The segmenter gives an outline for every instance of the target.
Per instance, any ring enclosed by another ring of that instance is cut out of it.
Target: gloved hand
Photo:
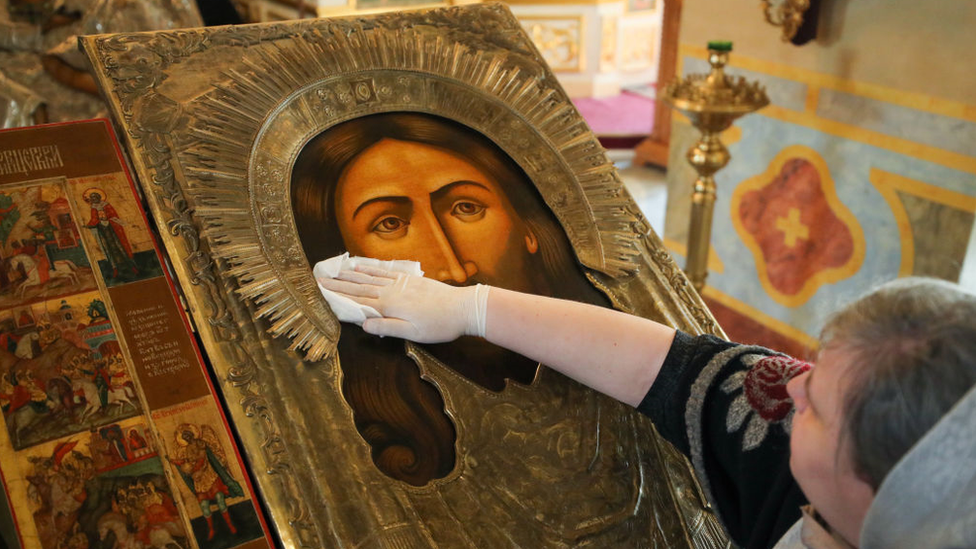
[[[336,278],[317,278],[318,284],[358,303],[375,308],[383,317],[366,319],[362,325],[365,332],[376,335],[396,337],[422,343],[437,343],[451,341],[463,335],[485,337],[485,330],[488,286],[482,285],[463,287],[450,286],[432,279],[360,265],[355,271],[340,271]]]

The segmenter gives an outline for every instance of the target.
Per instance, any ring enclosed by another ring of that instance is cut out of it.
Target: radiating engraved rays
[[[258,232],[263,221],[255,218],[248,189],[247,164],[255,137],[268,113],[272,112],[280,100],[307,83],[323,66],[315,60],[315,51],[298,41],[295,48],[279,49],[276,56],[261,48],[256,48],[255,59],[245,58],[242,63],[243,71],[232,70],[224,74],[228,82],[206,98],[201,107],[198,122],[190,131],[197,142],[184,153],[189,196],[214,254],[230,263],[229,274],[239,281],[238,293],[258,306],[257,315],[271,321],[269,332],[276,336],[284,335],[292,340],[292,348],[305,350],[309,360],[318,360],[331,354],[338,332],[334,319],[327,323],[324,331],[315,327],[308,319],[302,307],[289,291],[281,273],[272,267]]]
[[[273,159],[272,164],[256,164],[254,148],[260,133],[275,116],[288,131],[303,132],[323,130],[331,118],[322,109],[353,109],[356,101],[378,101],[378,97],[348,95],[349,80],[391,70],[430,80],[420,88],[404,87],[399,95],[378,85],[371,93],[383,95],[385,107],[424,111],[465,122],[490,136],[534,177],[553,168],[551,158],[562,166],[544,187],[577,246],[589,252],[587,264],[615,276],[634,271],[641,216],[628,207],[626,193],[599,145],[552,76],[538,66],[535,50],[514,19],[505,17],[484,28],[506,33],[505,41],[520,53],[496,48],[491,37],[457,31],[444,32],[443,22],[390,14],[391,25],[359,19],[323,21],[292,38],[258,43],[246,49],[239,64],[222,72],[222,83],[192,106],[196,120],[180,156],[185,169],[187,195],[215,256],[227,261],[230,275],[239,281],[238,293],[256,305],[258,315],[269,320],[271,334],[292,338],[292,348],[304,350],[311,361],[332,354],[338,335],[338,323],[327,311],[304,264],[281,250],[269,249],[268,243],[297,241],[288,204],[289,158]],[[329,79],[337,83],[319,88],[321,101],[303,90]],[[505,142],[511,133],[526,142]],[[542,148],[549,153],[533,156],[533,148]],[[459,86],[472,91],[458,94]]]

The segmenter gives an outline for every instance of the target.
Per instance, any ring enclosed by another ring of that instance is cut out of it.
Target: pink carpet
[[[655,101],[645,95],[624,91],[619,95],[606,98],[579,98],[572,100],[593,132],[598,136],[646,136],[652,131],[654,116]]]

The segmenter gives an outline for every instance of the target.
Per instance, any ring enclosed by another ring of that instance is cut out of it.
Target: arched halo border
[[[229,273],[239,281],[238,293],[256,305],[258,314],[271,322],[268,333],[292,339],[291,348],[304,351],[308,360],[316,361],[334,354],[340,327],[316,287],[300,243],[291,207],[291,171],[296,157],[311,138],[339,123],[367,115],[388,112],[418,112],[452,119],[487,137],[521,166],[563,227],[581,264],[616,278],[636,272],[646,222],[634,206],[601,146],[552,76],[543,67],[537,72],[525,70],[509,51],[491,53],[467,51],[486,71],[467,71],[468,77],[460,77],[461,69],[435,71],[429,68],[370,68],[327,75],[309,73],[306,81],[292,77],[293,91],[276,102],[243,98],[241,102],[261,103],[268,114],[261,119],[238,120],[233,123],[252,136],[245,168],[246,205],[230,198],[210,212],[212,217],[222,211],[245,209],[249,223],[218,221],[209,233],[218,236],[212,250],[230,263]],[[204,110],[220,111],[223,107],[205,100]],[[234,76],[239,93],[245,90],[244,77]],[[306,53],[299,47],[295,57],[301,59]]]

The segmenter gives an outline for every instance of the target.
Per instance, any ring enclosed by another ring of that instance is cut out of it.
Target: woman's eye
[[[451,210],[452,215],[462,218],[468,221],[473,221],[482,218],[487,207],[479,203],[467,200],[456,201]]]
[[[373,226],[372,231],[377,233],[382,237],[394,237],[401,236],[406,230],[409,224],[408,222],[400,218],[393,216],[388,216],[381,219]]]

